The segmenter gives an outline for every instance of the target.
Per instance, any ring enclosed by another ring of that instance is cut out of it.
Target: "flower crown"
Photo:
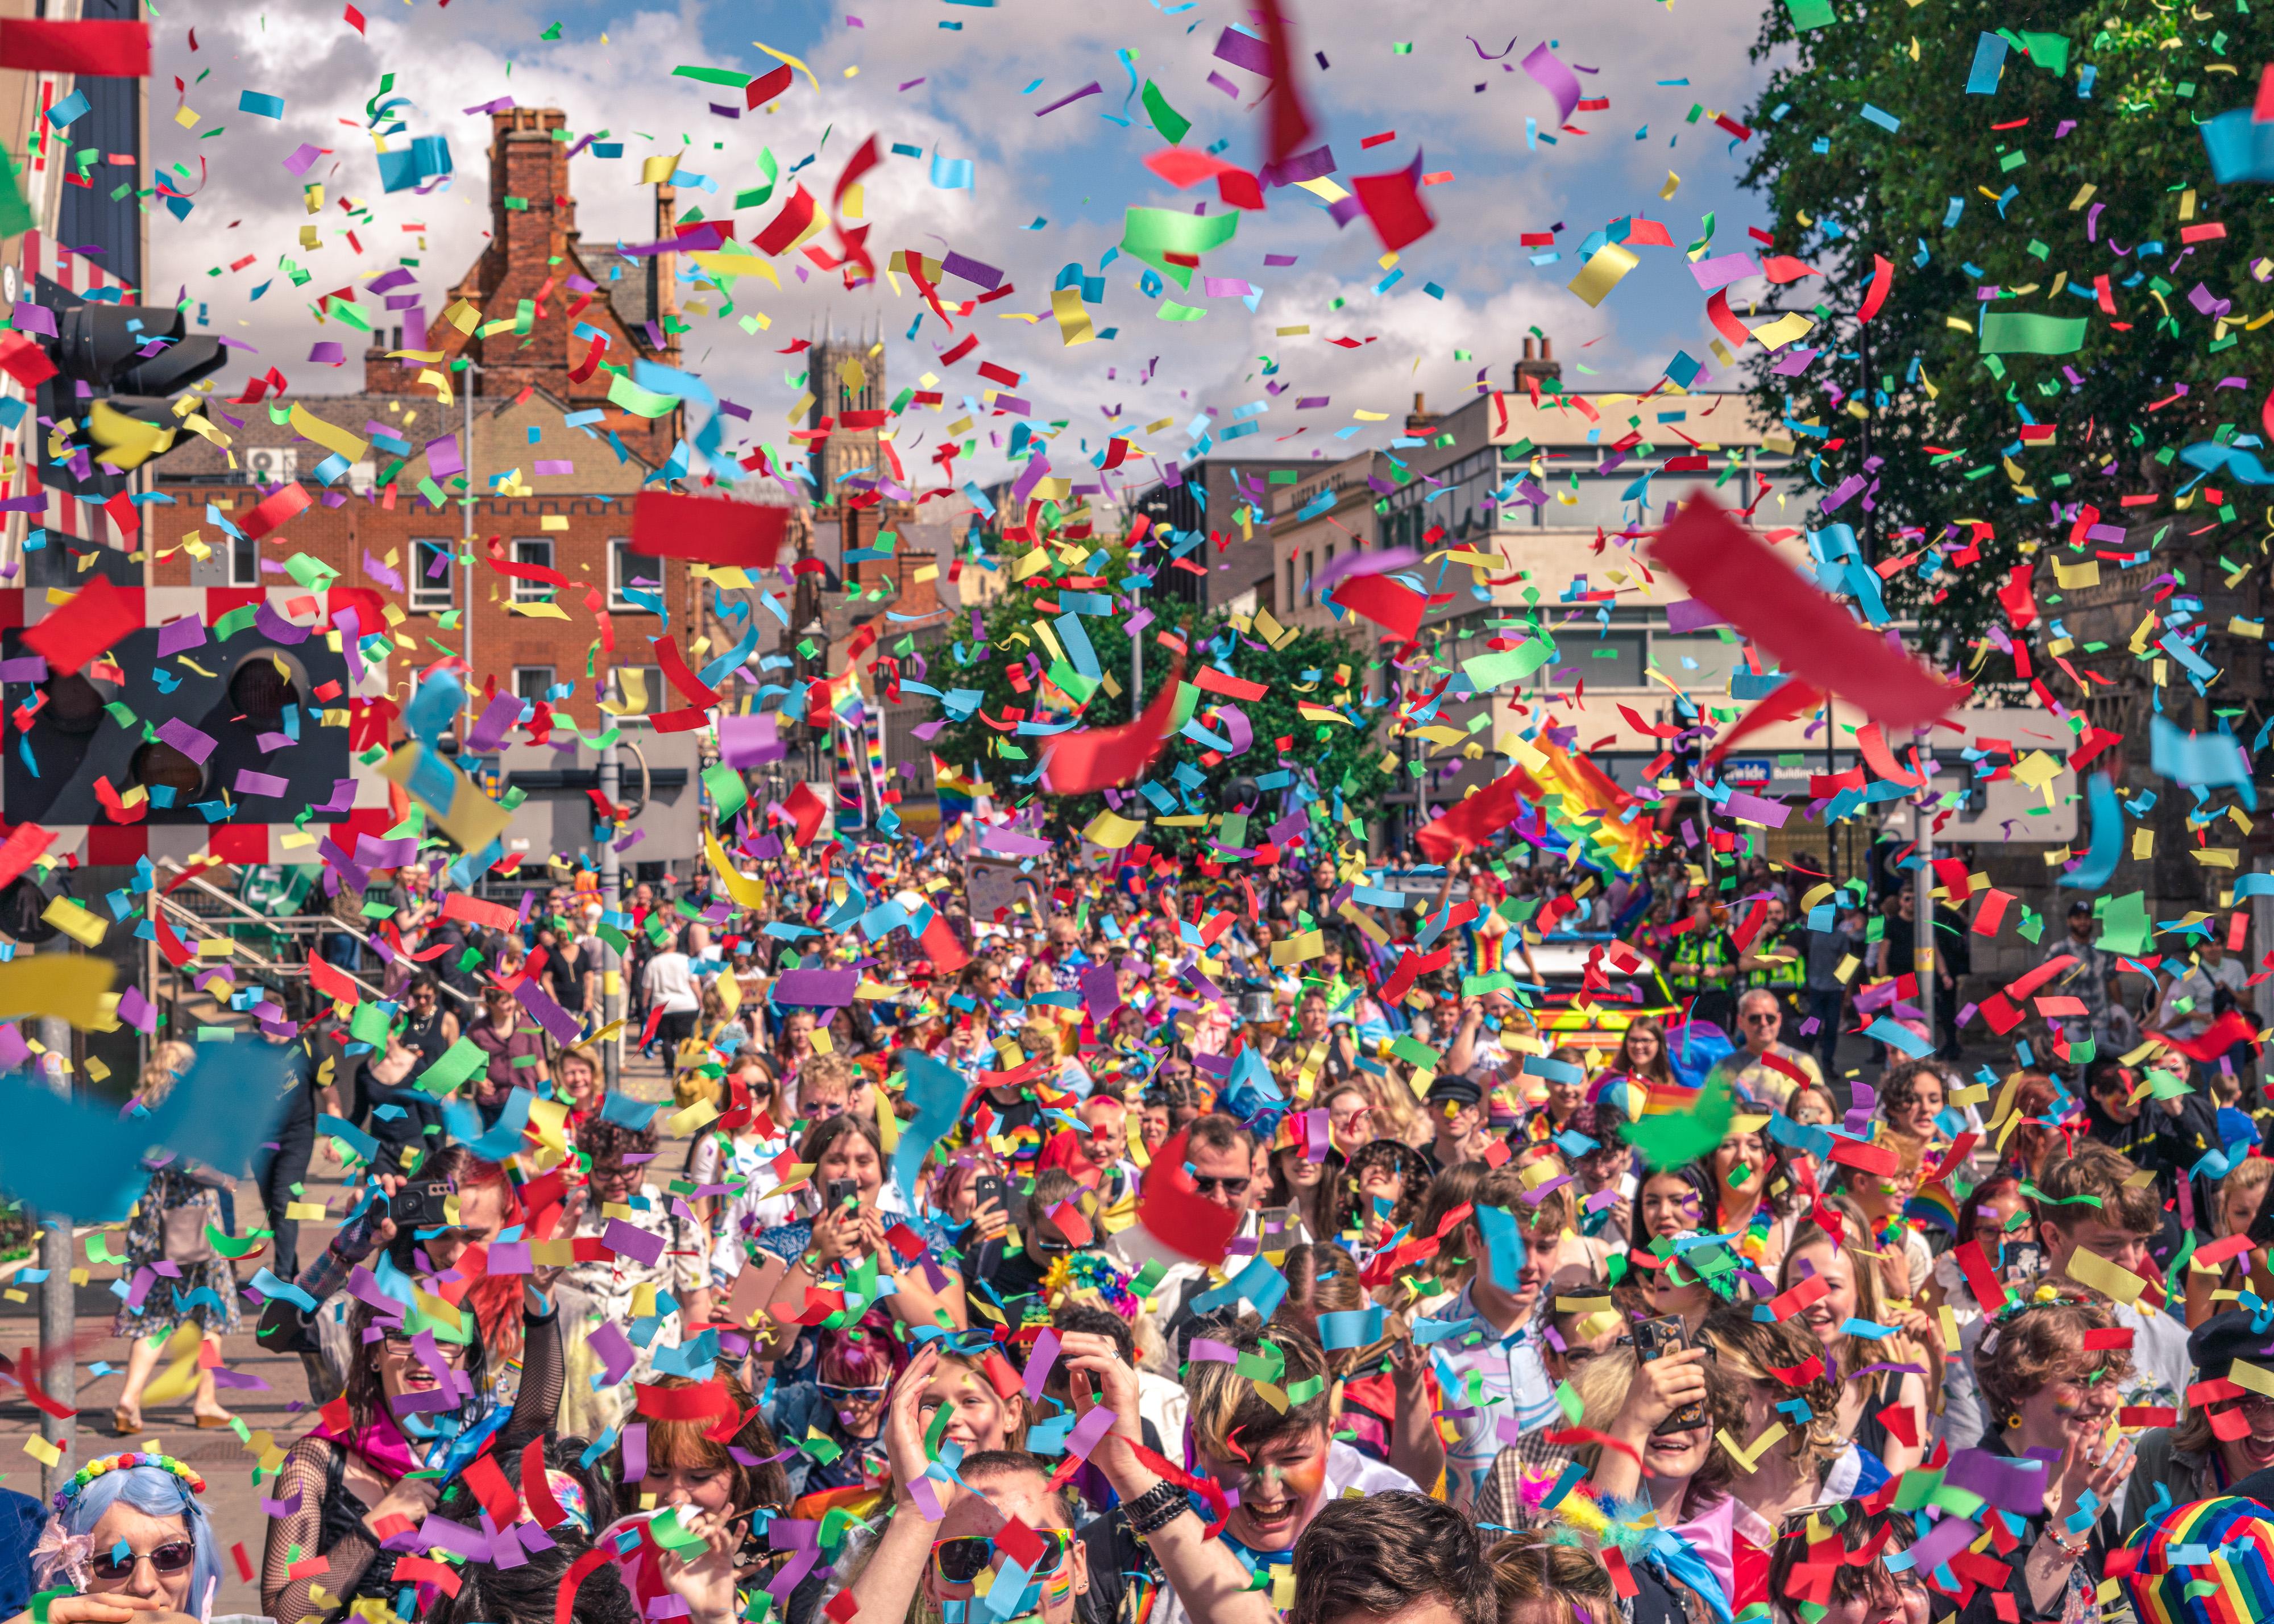
[[[204,1478],[187,1464],[169,1455],[148,1451],[126,1453],[94,1460],[79,1470],[72,1479],[52,1497],[56,1511],[64,1510],[92,1481],[113,1470],[123,1470],[139,1467],[154,1467],[168,1471],[179,1479],[191,1495],[201,1495],[207,1487]]]

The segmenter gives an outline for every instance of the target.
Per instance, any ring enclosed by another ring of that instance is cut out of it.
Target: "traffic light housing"
[[[222,365],[226,357],[218,338],[189,334],[185,316],[177,308],[94,303],[45,282],[36,284],[37,302],[53,312],[56,333],[37,336],[57,372],[37,387],[37,412],[44,423],[32,432],[41,486],[100,502],[130,487],[132,469],[172,447],[178,432],[170,401]],[[58,433],[56,425],[72,424],[69,433]]]
[[[347,710],[348,669],[320,632],[297,643],[258,620],[214,628],[198,645],[161,656],[162,627],[125,634],[114,646],[117,665],[97,662],[73,674],[0,682],[0,708],[6,711],[8,747],[0,758],[0,810],[11,825],[28,822],[52,828],[146,823],[154,825],[206,824],[226,796],[233,822],[285,824],[307,808],[330,808],[341,781],[351,777],[349,727],[322,725],[322,711]],[[0,632],[0,660],[21,662],[32,653],[19,628]],[[127,799],[139,785],[148,799]]]

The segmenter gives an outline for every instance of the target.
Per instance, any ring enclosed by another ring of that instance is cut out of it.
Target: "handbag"
[[[182,1267],[213,1262],[218,1257],[207,1232],[209,1205],[203,1198],[185,1206],[163,1212],[163,1258]]]

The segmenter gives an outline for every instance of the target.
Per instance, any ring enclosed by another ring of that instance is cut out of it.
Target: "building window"
[[[229,584],[233,587],[245,587],[260,585],[257,541],[240,536],[229,538]]]
[[[513,671],[514,691],[518,698],[532,703],[546,700],[550,690],[554,686],[556,667],[549,665],[537,666],[516,666]]]
[[[1647,639],[1641,630],[1603,631],[1594,626],[1575,626],[1560,630],[1556,639],[1556,660],[1540,667],[1533,680],[1542,688],[1568,688],[1576,679],[1584,679],[1590,689],[1630,689],[1646,686],[1643,672]]]
[[[626,595],[627,587],[647,593],[660,595],[662,560],[635,553],[629,538],[614,538],[609,542],[609,605],[611,611],[644,613],[654,613]]]
[[[410,606],[416,613],[437,613],[448,611],[456,605],[455,585],[454,541],[445,538],[420,538],[413,541],[410,558]]]
[[[550,569],[554,567],[554,545],[548,539],[517,539],[513,544],[514,560],[516,564]],[[516,578],[512,585],[512,599],[516,602],[552,601],[554,589],[546,583]]]
[[[1299,605],[1299,560],[1291,553],[1287,561],[1287,590],[1284,605],[1290,613]]]
[[[617,721],[626,724],[644,724],[648,714],[672,707],[659,665],[615,665],[609,673],[611,703],[624,710]]]

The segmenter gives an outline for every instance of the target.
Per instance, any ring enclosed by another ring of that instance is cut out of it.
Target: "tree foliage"
[[[1994,590],[2043,549],[2066,562],[2127,545],[2086,537],[2070,552],[2074,504],[2090,505],[2108,525],[2170,520],[2134,536],[2214,553],[2239,510],[2259,506],[2225,480],[2225,500],[2182,492],[2193,471],[2173,459],[2187,443],[2254,429],[2273,333],[2239,330],[2270,301],[2249,267],[2268,247],[2263,187],[2214,185],[2197,121],[2253,101],[2261,64],[2274,58],[2274,15],[2238,0],[2172,5],[2124,0],[2089,7],[2043,0],[1834,0],[1834,21],[1798,31],[1786,0],[1772,0],[1752,56],[1778,64],[1748,118],[1756,134],[1745,177],[1772,205],[1776,247],[1823,272],[1784,289],[1782,303],[1826,319],[1802,344],[1827,351],[1796,378],[1774,374],[1775,357],[1749,347],[1754,396],[1766,415],[1798,425],[1799,453],[1826,487],[1860,474],[1872,485],[1826,516],[1852,523],[1881,560],[1909,554],[1915,562],[1886,581],[1888,604],[1951,641],[1974,635],[2002,615]],[[1977,327],[1989,313],[2086,319],[2083,346],[2073,355],[1983,354]],[[1995,94],[1968,94],[1969,72],[1984,34],[2008,46]],[[1892,289],[1873,322],[1856,320],[1877,255],[1893,265]],[[2121,499],[2151,494],[2159,504],[2124,508]],[[2218,387],[2256,372],[2254,386]]]
[[[1169,816],[1205,815],[1206,826],[1163,824],[1159,807],[1127,788],[1121,793],[1122,814],[1151,820],[1142,838],[1162,850],[1201,847],[1218,832],[1216,814],[1254,808],[1246,839],[1227,843],[1253,847],[1297,802],[1299,784],[1309,787],[1326,815],[1372,817],[1389,784],[1374,710],[1365,705],[1367,657],[1358,641],[1306,629],[1272,647],[1215,612],[1182,627],[1171,618],[1178,606],[1164,602],[1157,620],[1143,628],[1142,694],[1131,691],[1132,642],[1125,613],[1081,618],[1100,668],[1120,690],[1118,695],[1101,684],[1080,710],[1046,678],[1055,658],[1035,624],[1046,620],[1057,634],[1057,591],[1044,580],[1039,590],[1013,590],[985,612],[986,648],[964,638],[929,654],[925,680],[944,693],[975,689],[983,696],[975,711],[943,727],[931,741],[934,753],[989,785],[999,804],[1019,804],[1043,795],[1035,778],[1044,739],[1016,734],[1010,710],[1024,710],[1030,718],[1103,727],[1127,722],[1159,692],[1172,669],[1173,651],[1156,641],[1158,633],[1198,635],[1185,680],[1206,665],[1266,688],[1261,699],[1232,701],[1203,693],[1193,721],[1220,739],[1234,740],[1218,705],[1236,705],[1250,727],[1250,746],[1235,756],[1178,733],[1156,760],[1146,779],[1176,801]],[[1084,828],[1108,804],[1102,795],[1044,797],[1051,827],[1068,832]],[[1336,711],[1348,721],[1325,722],[1302,715],[1304,703]],[[1025,692],[1012,680],[1014,665],[1026,676]],[[1180,768],[1199,775],[1197,785],[1178,778]]]

